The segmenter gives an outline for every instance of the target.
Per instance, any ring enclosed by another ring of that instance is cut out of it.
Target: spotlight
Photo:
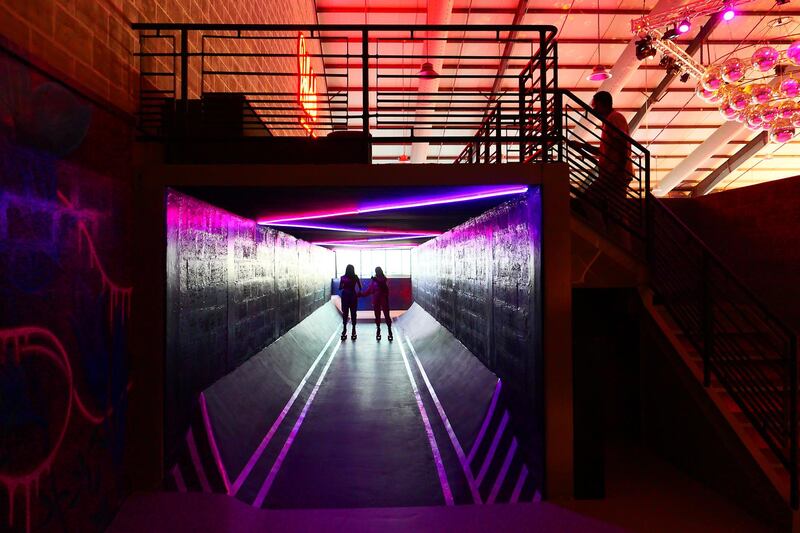
[[[684,19],[678,24],[676,29],[678,34],[684,34],[688,32],[691,28],[691,24],[688,18]]]
[[[669,40],[673,41],[677,38],[679,34],[675,28],[670,28],[665,31],[663,35],[662,40]]]
[[[651,45],[651,38],[649,35],[644,38],[639,40],[635,44],[636,56],[639,61],[644,60],[655,56],[657,52],[655,48]]]
[[[682,83],[686,83],[689,79],[690,76],[688,72],[685,72],[680,75],[679,79]]]
[[[723,11],[722,16],[723,20],[727,22],[731,21],[734,18],[736,14],[734,9],[732,5],[730,4],[726,4]]]
[[[776,5],[784,5],[789,3],[791,1],[789,0],[776,0]]]

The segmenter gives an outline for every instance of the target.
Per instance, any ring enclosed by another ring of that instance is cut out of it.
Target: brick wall
[[[519,392],[530,394],[529,385],[535,382],[536,357],[542,357],[539,336],[542,317],[539,311],[540,258],[539,235],[541,216],[539,191],[535,188],[526,198],[509,201],[455,228],[415,249],[412,254],[413,290],[414,300],[457,337],[477,357],[490,369]]]
[[[132,54],[138,49],[138,39],[130,28],[131,22],[259,23],[267,24],[316,23],[313,0],[284,1],[264,0],[0,0],[0,26],[8,44],[62,79],[127,112],[135,111],[138,86],[138,63]],[[249,89],[296,90],[294,78],[270,78],[247,85],[228,80],[209,80],[208,90],[244,90]],[[254,69],[279,69],[292,72],[297,70],[295,58],[275,60],[258,60],[251,58],[223,58],[207,66],[214,68],[221,66]],[[207,49],[226,52],[261,51],[296,52],[296,42],[289,40],[273,45],[245,43],[238,47],[230,41],[217,45],[210,43]],[[199,89],[199,63],[195,61],[190,64],[191,93],[195,96]],[[199,39],[190,41],[190,51],[199,50]],[[153,46],[164,46],[163,39],[160,44],[153,42]],[[317,50],[316,43],[311,42],[312,50]],[[142,65],[148,70],[154,65]]]
[[[169,191],[167,202],[167,348],[165,377],[167,465],[175,460],[172,456],[186,431],[199,392],[278,338],[330,299],[330,284],[335,268],[333,252],[239,217],[176,191]]]
[[[800,269],[800,176],[685,200],[671,200],[667,202],[726,264],[748,284],[771,308],[799,331],[800,324]]]

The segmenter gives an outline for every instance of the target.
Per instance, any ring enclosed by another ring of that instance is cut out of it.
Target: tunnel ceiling
[[[309,212],[329,211],[372,202],[390,203],[400,198],[441,195],[458,191],[458,187],[407,187],[399,188],[377,187],[324,187],[302,188],[246,187],[185,187],[180,190],[197,198],[249,219],[256,220]],[[320,219],[309,222],[352,227],[367,227],[373,229],[393,229],[405,231],[444,232],[508,200],[510,196],[500,196],[447,204],[401,209]],[[364,239],[365,234],[352,232],[318,230],[305,228],[279,227],[281,231],[311,242],[345,239]],[[428,239],[394,240],[392,244],[418,244]]]

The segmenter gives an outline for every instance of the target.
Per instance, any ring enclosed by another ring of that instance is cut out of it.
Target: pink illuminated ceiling
[[[368,23],[373,24],[419,24],[432,23],[469,24],[511,24],[520,6],[525,14],[520,22],[526,24],[550,24],[559,28],[559,83],[588,102],[600,83],[587,81],[586,77],[597,60],[598,0],[455,0],[442,21],[441,7],[449,4],[441,0],[317,0],[318,22],[322,24]],[[664,96],[645,117],[634,136],[652,152],[652,181],[654,187],[683,159],[690,154],[724,122],[716,108],[694,96],[694,82],[682,83],[676,77]],[[756,43],[793,40],[788,36],[800,33],[800,0],[779,7],[771,0],[754,0],[742,6],[739,16],[729,23],[721,23],[711,34],[703,50],[703,63],[732,52],[743,57],[750,57]],[[599,0],[601,60],[607,65],[615,64],[631,38],[630,21],[647,13],[656,6],[675,6],[685,2],[670,0]],[[800,171],[800,137],[784,145],[768,144],[717,185],[714,190],[722,190],[797,175]],[[630,120],[666,73],[658,64],[658,56],[640,64],[615,99],[616,107]],[[740,149],[756,134],[744,129],[728,143],[715,148],[710,158],[681,179],[673,194],[689,192],[696,184]],[[449,163],[460,152],[461,146],[431,146],[427,151],[427,162]],[[401,146],[377,146],[374,152],[375,162],[396,162],[403,153]],[[700,18],[680,41],[684,46],[693,39],[707,18]],[[417,62],[399,60],[397,67],[408,73],[420,70]],[[794,17],[791,24],[774,28],[768,23],[780,15]],[[442,73],[465,72],[464,68],[456,62],[445,62]],[[486,80],[477,82],[462,79],[455,82],[461,87],[485,88]],[[511,61],[508,73],[516,73],[522,65],[519,61]],[[324,43],[324,53],[335,53],[336,43]],[[482,66],[484,73],[496,71],[499,62]],[[457,42],[448,43],[448,51],[464,51]],[[326,69],[337,67],[336,60],[326,59]],[[438,20],[429,20],[428,12],[435,13],[438,7]],[[478,46],[499,48],[492,44],[470,45]],[[447,90],[444,81],[440,91]],[[510,89],[512,80],[505,80]]]

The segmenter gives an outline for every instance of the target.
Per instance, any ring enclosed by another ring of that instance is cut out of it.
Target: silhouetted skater
[[[381,267],[376,267],[375,272],[375,276],[371,277],[371,282],[366,292],[360,294],[363,296],[372,295],[372,300],[376,326],[377,328],[376,339],[381,341],[381,335],[380,316],[382,311],[388,330],[388,340],[393,341],[393,335],[391,325],[392,323],[389,310],[389,291],[387,279]]]
[[[341,340],[346,340],[347,336],[347,325],[348,313],[350,314],[352,326],[351,340],[356,340],[357,336],[356,330],[357,320],[358,297],[362,288],[360,280],[356,274],[353,265],[347,265],[345,273],[340,279],[339,287],[341,299],[341,308],[343,323],[343,328]]]

